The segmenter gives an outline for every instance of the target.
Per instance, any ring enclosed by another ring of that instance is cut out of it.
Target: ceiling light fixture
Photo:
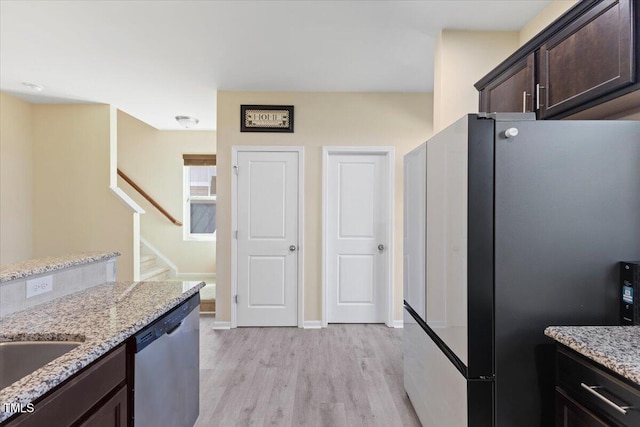
[[[176,116],[175,118],[178,123],[185,128],[191,128],[196,126],[199,122],[200,121],[196,118],[191,116]]]
[[[22,85],[32,90],[33,91],[40,92],[44,89],[43,86],[36,84],[27,82],[23,82]]]

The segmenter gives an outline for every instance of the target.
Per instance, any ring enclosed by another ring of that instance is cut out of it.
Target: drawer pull
[[[604,387],[598,386],[591,386],[584,384],[586,383],[581,383],[581,387],[588,391],[596,397],[610,406],[617,411],[626,416],[627,410],[631,408],[630,406],[620,406],[616,404],[595,390]]]

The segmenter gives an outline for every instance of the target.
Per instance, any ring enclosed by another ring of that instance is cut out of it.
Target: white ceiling
[[[221,90],[254,91],[339,91],[428,92],[433,90],[433,68],[435,39],[442,28],[477,30],[518,30],[548,4],[550,0],[504,1],[176,1],[2,1],[0,5],[0,89],[33,102],[91,102],[111,104],[159,129],[181,129],[174,119],[175,115],[193,115],[200,119],[199,129],[215,129],[216,91]],[[44,85],[44,90],[37,94],[23,86],[22,81]]]

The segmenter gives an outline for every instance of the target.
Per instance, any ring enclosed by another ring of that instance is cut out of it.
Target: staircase
[[[140,281],[162,281],[177,280],[204,281],[207,285],[200,290],[201,297],[200,312],[210,315],[215,315],[216,307],[215,296],[216,298],[215,275],[204,275],[201,277],[192,277],[193,275],[188,279],[176,279],[177,275],[176,267],[168,262],[162,255],[156,255],[157,251],[141,239],[140,248]]]
[[[170,268],[166,266],[158,265],[157,260],[157,256],[153,254],[144,254],[140,256],[140,281],[163,281],[170,280]]]

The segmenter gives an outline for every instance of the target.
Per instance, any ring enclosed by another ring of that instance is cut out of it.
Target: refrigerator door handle
[[[541,106],[544,106],[544,104],[540,102],[540,91],[541,89],[545,89],[545,87],[539,84],[539,83],[537,84],[536,85],[536,109],[539,110]]]
[[[596,389],[603,388],[602,386],[591,386],[584,384],[586,383],[581,383],[581,387],[583,388],[596,397],[617,411],[626,416],[627,410],[631,408],[630,406],[620,406],[610,400],[601,394],[596,391]]]

